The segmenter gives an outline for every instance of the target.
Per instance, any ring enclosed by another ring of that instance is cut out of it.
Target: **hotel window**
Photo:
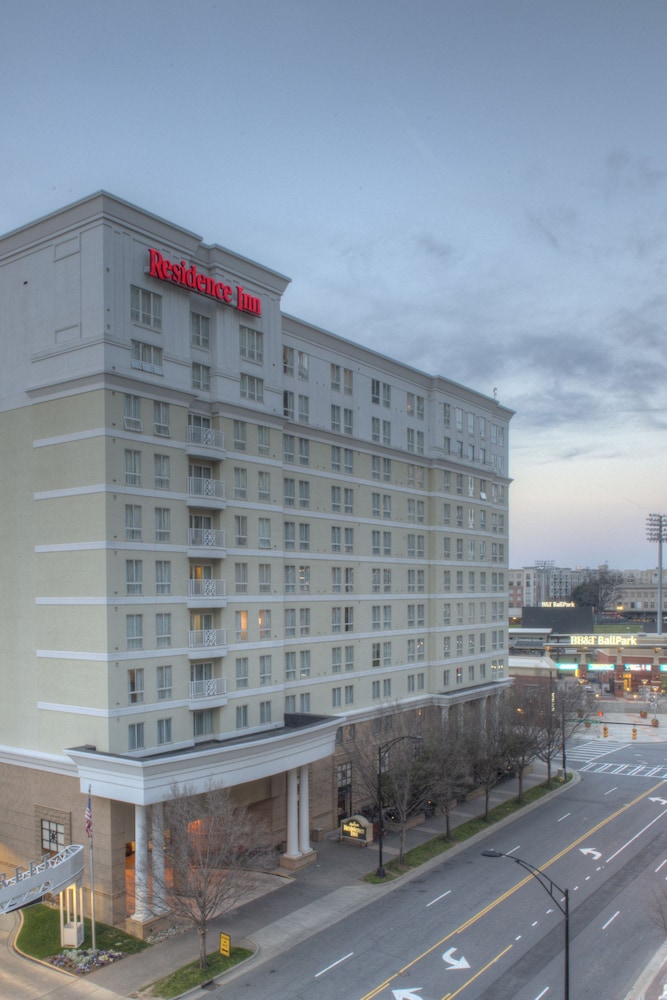
[[[234,468],[234,498],[243,500],[247,499],[247,470],[244,468]]]
[[[443,588],[444,592],[451,592],[451,571],[445,570],[443,573]]]
[[[157,741],[158,745],[168,744],[172,742],[172,718],[157,719]]]
[[[475,539],[468,539],[468,552],[467,557],[470,562],[475,560]]]
[[[459,656],[463,655],[463,636],[459,634],[456,638],[456,655]]]
[[[469,634],[468,639],[468,655],[475,655],[475,638],[474,634]],[[475,678],[470,678],[473,679]]]
[[[479,666],[480,674],[480,680],[484,680],[486,677],[486,664],[482,662]],[[482,652],[481,648],[479,652]]]
[[[380,518],[380,514],[381,494],[373,492],[372,495],[372,516],[376,518]]]
[[[171,562],[164,560],[156,560],[155,564],[156,590],[156,595],[171,594]]]
[[[386,531],[382,533],[383,535],[383,556],[391,556],[392,552],[392,539],[391,532]]]
[[[479,545],[479,557],[480,561],[487,561],[487,544],[485,540],[480,540]]]
[[[383,497],[383,519],[391,519],[392,513],[392,500],[391,495],[386,495],[386,493]]]
[[[373,593],[380,593],[381,589],[381,572],[380,568],[373,567],[371,571],[372,589],[371,587]]]
[[[127,649],[143,649],[143,615],[139,614],[130,614],[126,616],[126,633]]]
[[[236,725],[236,729],[248,728],[248,705],[237,705],[235,715]]]
[[[153,405],[154,417],[153,415],[154,424],[153,426],[155,435],[169,437],[170,435],[170,415],[169,404],[161,401],[154,401]]]
[[[380,642],[372,642],[371,659],[371,664],[373,668],[379,668],[381,661],[381,646]]]
[[[448,635],[443,638],[443,658],[449,658],[451,655],[451,639]]]
[[[303,423],[309,423],[309,397],[304,395],[298,395],[298,420]]]
[[[138,704],[144,702],[144,668],[134,668],[128,670],[128,704]]]
[[[332,689],[332,708],[337,708],[341,707],[341,687],[336,687]]]
[[[349,645],[344,647],[345,669],[346,673],[354,670],[354,646]]]
[[[124,453],[125,459],[125,481],[126,485],[140,486],[141,482],[141,452],[137,450],[125,449]]]
[[[371,534],[372,542],[372,554],[380,556],[381,552],[381,545],[380,543],[381,535],[380,531],[373,530]]]
[[[391,481],[391,459],[385,458],[383,460],[383,479],[386,483]]]
[[[283,393],[283,413],[284,417],[290,420],[294,420],[294,392],[285,390]]]
[[[299,551],[310,551],[310,523],[299,523]]]
[[[138,505],[125,504],[125,539],[134,541],[141,540],[142,534],[142,507]]]
[[[383,697],[388,699],[391,695],[391,678],[387,678],[383,680]]]
[[[292,478],[285,478],[283,482],[284,496],[284,506],[291,507],[295,507],[295,480]]]
[[[259,548],[271,548],[271,522],[270,518],[260,518],[258,520],[258,530]]]
[[[46,853],[53,854],[57,853],[65,848],[65,829],[64,825],[47,819],[41,819],[41,841],[42,851]]]
[[[341,487],[335,486],[331,486],[331,512],[341,512]]]
[[[144,725],[143,721],[138,723],[130,724],[128,727],[128,750],[131,751],[143,748],[145,746],[144,737]]]
[[[258,426],[257,430],[258,446],[258,455],[269,455],[270,449],[270,428],[263,426]]]
[[[463,667],[457,667],[455,677],[456,675],[456,684],[459,685],[463,683]]]
[[[270,473],[262,471],[258,472],[258,501],[265,503],[270,502]]]
[[[479,650],[480,654],[486,654],[486,633],[479,633]],[[482,673],[481,676],[485,676],[485,673]]]
[[[284,613],[284,631],[285,637],[295,637],[296,633],[296,609],[292,608],[287,608]]]
[[[193,712],[193,737],[209,735],[213,732],[213,713],[212,709],[206,709]]]
[[[297,351],[297,366],[298,378],[301,380],[308,381],[309,377],[309,355],[302,351]]]
[[[310,713],[310,693],[302,693],[299,697],[299,704],[301,713],[306,714]]]
[[[294,680],[296,677],[296,654],[294,651],[285,653],[285,680]]]
[[[407,639],[407,663],[414,663],[416,660],[416,643],[415,639]]]
[[[332,673],[340,673],[342,668],[342,652],[341,647],[333,647],[331,651],[331,667]]]
[[[331,429],[333,432],[340,433],[341,429],[341,409],[340,405],[331,404]]]
[[[299,650],[299,677],[302,679],[310,677],[311,663],[310,650]]]
[[[234,420],[233,425],[233,442],[234,450],[242,451],[246,452],[247,440],[247,428],[246,421]]]
[[[343,408],[343,430],[345,434],[349,435],[353,435],[353,410],[349,408]]]
[[[234,520],[235,541],[235,545],[240,546],[247,546],[247,516],[241,515],[235,515]]]
[[[192,388],[206,391],[210,389],[210,367],[193,361],[192,368]]]
[[[350,606],[344,608],[344,628],[346,632],[350,632],[354,630],[354,608]]]
[[[372,417],[372,440],[375,444],[380,442],[380,418],[376,417]]]
[[[158,331],[162,329],[162,299],[161,295],[143,289],[133,285],[131,289],[131,320],[150,327]]]
[[[408,693],[413,693],[415,690],[415,674],[407,675],[407,689]]]
[[[285,714],[295,713],[296,709],[296,695],[287,695],[285,698],[285,709],[284,707]]]
[[[169,489],[170,485],[170,456],[162,454],[154,454],[154,487],[157,489]]]
[[[330,366],[330,381],[331,389],[335,391],[340,391],[341,385],[341,366],[332,363]]]
[[[235,593],[239,594],[243,594],[247,593],[248,587],[248,563],[235,563]]]
[[[296,527],[295,522],[284,522],[284,536],[283,545],[285,550],[295,550],[295,533]]]
[[[463,571],[456,571],[456,593],[463,593]]]
[[[381,624],[381,609],[379,605],[376,606],[374,605],[371,610],[372,610],[372,630],[380,630]]]
[[[422,455],[424,454],[425,442],[424,432],[418,430],[416,433],[416,448],[417,454]]]
[[[331,446],[331,467],[332,471],[340,471],[341,467],[341,450],[340,446]]]
[[[156,669],[157,682],[156,680],[157,696],[157,700],[170,700],[172,696],[172,668],[170,664],[163,666],[158,666]]]
[[[299,438],[299,464],[303,466],[308,466],[310,458],[310,440],[303,438]]]
[[[383,630],[390,630],[392,626],[392,609],[391,605],[383,605]]]
[[[381,385],[380,380],[376,379],[371,379],[371,402],[375,404],[380,404],[380,397]]]
[[[354,550],[354,529],[346,526],[344,530],[345,550],[346,553],[352,553]]]
[[[380,480],[380,467],[381,461],[379,456],[373,455],[372,458],[372,478],[375,480]]]
[[[461,626],[464,622],[464,607],[463,602],[457,602],[456,607],[456,624]]]
[[[296,590],[296,565],[284,565],[284,593],[293,594]]]
[[[383,593],[392,593],[392,570],[389,568],[383,568]]]
[[[154,509],[155,527],[155,542],[166,542],[170,541],[170,508],[157,507]]]
[[[451,623],[451,604],[446,602],[443,606],[443,624],[448,627]]]
[[[267,724],[271,722],[271,701],[261,701],[260,704],[260,724]]]
[[[311,615],[310,608],[299,608],[299,634],[302,636],[306,636],[310,635],[311,625]]]
[[[331,529],[331,552],[341,552],[341,528],[337,526],[333,526]]]
[[[350,705],[354,703],[354,687],[351,683],[350,685],[345,685],[345,704]]]
[[[417,419],[424,420],[424,397],[417,395],[416,400],[416,413]]]
[[[197,347],[208,350],[210,341],[209,331],[210,327],[210,321],[208,316],[196,313],[190,313],[190,323],[191,345]]]
[[[241,325],[239,329],[240,351],[241,358],[258,363],[263,363],[263,332]]]
[[[342,592],[342,571],[341,567],[332,567],[331,574],[331,588],[332,592],[337,594]]]
[[[283,374],[293,376],[294,374],[294,359],[295,353],[293,348],[284,346],[283,349]]]
[[[475,591],[475,571],[468,571],[468,589],[471,593]]]
[[[271,636],[271,609],[261,609],[258,613],[258,620],[259,636],[260,640],[270,638]]]
[[[331,607],[331,633],[340,633],[342,630],[342,607]]]
[[[343,370],[343,374],[344,392],[351,395],[353,392],[353,374],[352,370],[345,368]]]
[[[246,688],[248,685],[248,656],[239,656],[236,661],[236,688]]]
[[[237,642],[241,642],[248,641],[248,611],[244,609],[235,611],[235,638]]]
[[[172,643],[171,632],[171,613],[159,613],[155,615],[156,643],[157,648],[164,648],[171,647]]]
[[[240,382],[240,394],[242,399],[246,399],[258,402],[263,402],[263,379],[243,373],[241,373]]]
[[[348,593],[354,592],[354,567],[345,567],[345,592]]]
[[[407,451],[411,452],[415,452],[415,432],[413,428],[407,428]]]
[[[141,411],[141,401],[140,397],[133,395],[125,395],[124,400],[124,426],[125,430],[140,432],[142,431]]]
[[[306,509],[310,507],[310,485],[309,481],[299,481],[299,507]]]
[[[391,388],[390,384],[383,383],[382,388],[382,402],[384,407],[390,408],[391,404]]]
[[[306,565],[301,565],[299,568],[299,593],[310,593],[310,566]]]
[[[456,474],[456,492],[459,496],[463,494],[463,474]]]

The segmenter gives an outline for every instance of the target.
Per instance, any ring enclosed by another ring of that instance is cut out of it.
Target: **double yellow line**
[[[431,954],[456,935],[465,931],[528,883],[534,876],[529,874],[508,890],[438,941],[369,992],[360,998],[360,1000],[371,1000],[386,988],[397,978],[403,975],[420,961]],[[649,796],[665,783],[660,781],[643,793],[588,830],[541,866],[541,870],[546,869],[625,812]],[[443,1000],[448,1000],[460,994],[462,990],[503,956],[512,947],[511,945],[493,959],[453,994],[446,994]]]

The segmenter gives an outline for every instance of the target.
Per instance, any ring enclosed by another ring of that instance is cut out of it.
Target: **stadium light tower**
[[[646,527],[647,531],[647,540],[658,543],[658,584],[657,607],[657,624],[656,633],[662,636],[663,604],[663,567],[662,548],[663,542],[667,540],[667,515],[659,514],[648,514]]]

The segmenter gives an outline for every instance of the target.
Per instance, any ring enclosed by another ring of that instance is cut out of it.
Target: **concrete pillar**
[[[298,801],[298,773],[296,769],[292,769],[287,772],[287,829],[286,856],[294,858],[299,856]]]
[[[310,843],[309,814],[309,775],[308,766],[306,765],[299,768],[299,849],[300,853],[307,853],[312,849]]]
[[[147,808],[141,805],[135,805],[135,911],[130,918],[138,922],[144,922],[150,920],[153,915],[149,906],[148,865]]]
[[[152,856],[152,909],[155,914],[163,914],[168,912],[165,897],[165,865],[164,842],[164,816],[163,803],[157,803],[151,808]]]

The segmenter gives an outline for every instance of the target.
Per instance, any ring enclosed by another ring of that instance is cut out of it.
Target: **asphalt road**
[[[624,744],[620,741],[580,749],[587,758],[572,764],[582,770],[582,780],[545,805],[510,824],[426,873],[300,945],[298,940],[274,962],[268,962],[209,992],[212,997],[242,997],[246,1000],[339,1000],[342,996],[356,1000],[454,1000],[541,1000],[564,996],[564,935],[563,897],[556,887],[570,891],[570,1000],[622,1000],[666,934],[655,917],[659,900],[667,900],[667,755],[666,744]],[[492,848],[540,867],[554,883],[553,896],[513,860],[481,857],[481,851]]]

